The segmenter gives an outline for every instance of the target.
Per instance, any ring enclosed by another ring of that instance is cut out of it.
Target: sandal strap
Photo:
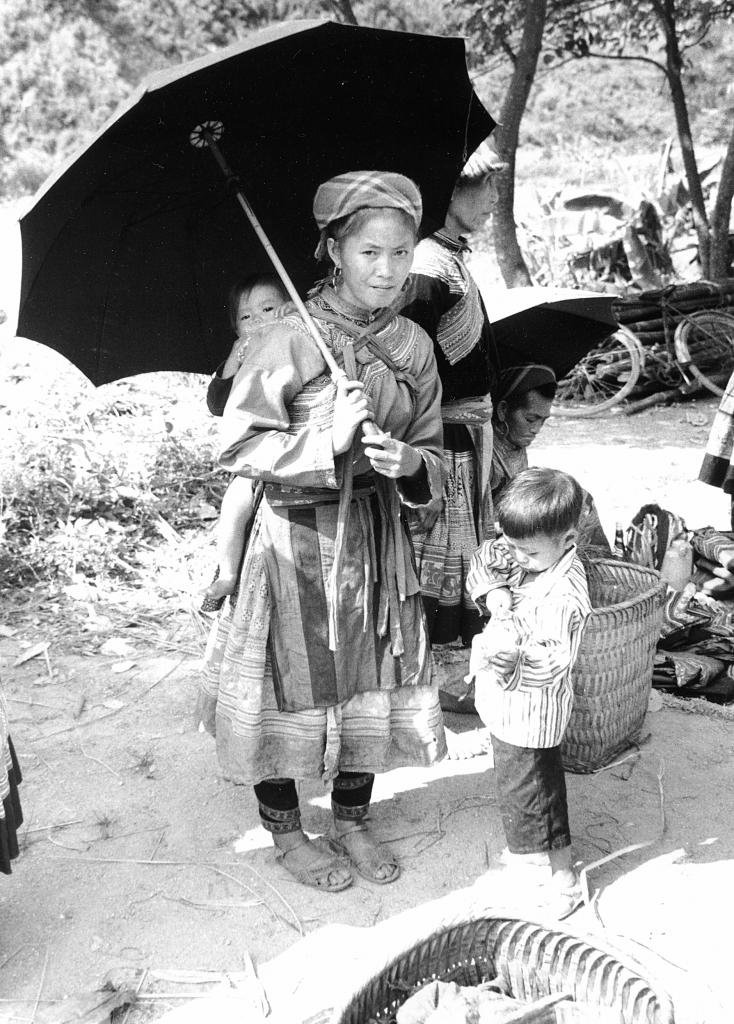
[[[364,816],[360,818],[338,818],[339,822],[349,822],[348,828],[334,830],[334,838],[338,844],[341,838],[348,835],[359,832],[369,832],[366,818]]]

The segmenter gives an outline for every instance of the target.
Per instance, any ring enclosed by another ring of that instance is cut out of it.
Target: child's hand
[[[420,531],[427,532],[432,529],[444,507],[445,500],[443,495],[438,498],[433,499],[428,505],[416,508],[412,510],[415,519],[419,525]]]
[[[492,617],[486,625],[483,632],[473,640],[470,658],[470,676],[466,678],[469,682],[476,673],[490,669],[500,676],[512,673],[517,663],[520,653],[518,632],[511,618]]]
[[[496,650],[492,658],[492,662],[497,671],[503,675],[510,675],[514,670],[519,659],[520,649],[516,644],[514,647],[509,647],[502,649]]]

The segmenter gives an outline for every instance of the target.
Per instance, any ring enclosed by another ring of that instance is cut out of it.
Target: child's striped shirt
[[[573,702],[571,670],[577,655],[584,624],[591,610],[586,576],[574,546],[553,566],[531,579],[513,558],[500,537],[482,544],[472,558],[467,584],[468,593],[482,611],[482,597],[497,587],[509,587],[512,594],[512,619],[520,641],[520,652],[516,668],[509,676],[502,676],[492,669],[479,673],[476,680],[478,705],[489,731],[506,742],[523,747],[538,749],[559,746],[567,726]]]

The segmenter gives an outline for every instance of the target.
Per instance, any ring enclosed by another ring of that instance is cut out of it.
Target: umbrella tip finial
[[[224,132],[224,126],[221,121],[213,120],[208,120],[196,126],[191,132],[189,138],[190,144],[196,148],[204,148],[207,144],[208,137],[217,142],[222,136]]]

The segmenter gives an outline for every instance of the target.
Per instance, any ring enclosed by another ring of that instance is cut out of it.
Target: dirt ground
[[[212,982],[241,978],[248,952],[259,969],[276,1020],[296,1021],[337,1000],[336,972],[343,990],[378,947],[424,937],[428,924],[466,906],[470,886],[503,846],[489,756],[446,762],[431,770],[402,770],[377,779],[373,827],[397,852],[404,868],[398,883],[381,889],[362,880],[340,895],[321,894],[298,885],[273,861],[267,836],[259,827],[252,793],[221,781],[211,739],[193,728],[192,716],[204,636],[188,608],[172,608],[166,616],[119,596],[114,609],[96,606],[87,594],[58,598],[34,588],[4,595],[0,632],[0,669],[24,772],[22,852],[11,877],[0,879],[0,1022],[82,1019],[83,1000],[109,977],[141,990],[137,1005],[118,1019],[135,1024],[161,1018],[180,1021],[226,1020],[228,1011],[204,998]],[[655,696],[640,751],[618,767],[590,776],[569,775],[570,812],[576,852],[586,865],[631,846],[638,848],[588,871],[592,902],[567,921],[569,928],[624,940],[667,973],[680,999],[679,1020],[734,1020],[730,972],[730,922],[734,920],[734,710]],[[591,420],[552,419],[533,450],[533,462],[569,469],[594,493],[608,533],[618,518],[626,524],[640,505],[653,499],[685,516],[689,526],[729,526],[728,501],[695,479],[716,403],[714,399],[640,414]],[[315,784],[302,791],[306,827],[316,833],[329,829],[328,794]],[[477,727],[474,716],[446,716],[458,732]],[[237,1004],[238,1020],[259,1020],[256,1010]]]

